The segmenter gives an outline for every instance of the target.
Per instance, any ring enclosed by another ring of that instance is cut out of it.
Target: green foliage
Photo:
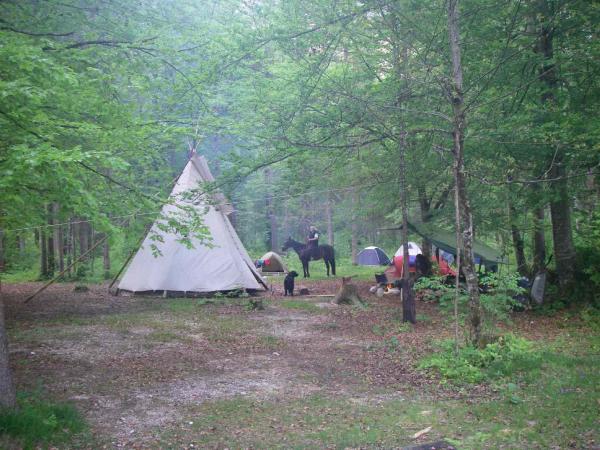
[[[532,343],[524,339],[509,334],[498,338],[496,342],[490,343],[481,349],[469,345],[460,347],[456,353],[453,341],[446,341],[441,344],[441,350],[431,356],[425,358],[418,366],[422,369],[435,369],[446,380],[450,380],[457,383],[477,383],[482,381],[513,376],[517,371],[539,366],[541,362],[541,354],[535,350]]]
[[[582,221],[582,232],[578,235],[577,244],[577,279],[573,299],[578,302],[587,301],[600,308],[600,211],[596,211],[594,214]]]
[[[516,304],[516,302],[513,297],[525,291],[516,284],[520,276],[516,273],[501,274],[497,273],[486,273],[480,279],[480,283],[483,287],[483,291],[481,295],[481,302],[484,312],[484,319],[487,321],[486,326],[491,330],[495,325],[499,321],[507,322],[509,319],[509,313]]]
[[[495,333],[497,322],[507,322],[511,319],[509,314],[516,303],[513,297],[524,290],[517,285],[519,275],[515,273],[501,274],[488,272],[480,278],[480,297],[483,313],[483,320],[484,332]],[[428,301],[438,301],[443,312],[448,316],[452,316],[454,312],[455,286],[444,283],[445,277],[422,277],[415,284],[415,289]],[[459,319],[462,323],[468,312],[468,295],[462,284],[459,288],[458,304],[459,310]]]
[[[7,435],[19,442],[26,449],[36,448],[41,445],[45,446],[49,445],[53,446],[68,442],[73,436],[86,430],[87,426],[79,412],[71,404],[53,403],[40,399],[38,394],[26,394],[20,393],[18,397],[18,405],[16,409],[0,411],[0,436]]]
[[[419,292],[423,300],[428,301],[439,301],[440,305],[448,307],[446,306],[454,299],[454,287],[446,283],[445,284],[446,276],[433,276],[431,277],[422,277],[417,280],[414,285],[415,291]],[[460,294],[464,297],[464,290],[460,290]]]

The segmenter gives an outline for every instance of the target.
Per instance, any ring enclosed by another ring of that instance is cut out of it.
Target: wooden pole
[[[113,286],[138,249],[143,241],[147,235],[149,231],[148,227],[146,227],[145,233],[141,236],[133,250],[132,250],[119,270],[112,280],[108,288],[110,290]]]

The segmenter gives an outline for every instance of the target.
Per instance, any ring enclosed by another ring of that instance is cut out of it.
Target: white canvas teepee
[[[204,157],[194,154],[188,162],[171,193],[171,202],[163,207],[161,216],[165,217],[182,211],[177,205],[193,206],[201,216],[212,237],[211,245],[207,246],[195,238],[191,238],[193,249],[178,240],[178,234],[159,231],[156,222],[136,254],[119,284],[118,289],[133,292],[157,291],[211,292],[238,289],[247,289],[262,290],[266,287],[227,216],[233,211],[221,193],[213,194],[210,202],[201,199],[185,200],[185,192],[199,188],[199,183],[214,181]],[[164,241],[156,244],[163,255],[155,256],[152,250],[153,242],[150,237],[155,233],[161,235]]]

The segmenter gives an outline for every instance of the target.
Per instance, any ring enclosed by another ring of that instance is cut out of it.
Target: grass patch
[[[37,447],[41,445],[46,446],[61,444],[68,442],[77,434],[81,433],[87,429],[86,424],[80,414],[72,405],[60,403],[52,403],[39,399],[36,395],[26,394],[18,394],[18,408],[14,410],[0,410],[0,444],[9,446],[11,440],[17,445],[27,449]]]
[[[336,257],[336,276],[331,275],[327,277],[326,267],[322,260],[315,261],[311,261],[309,268],[311,281],[318,280],[323,280],[339,278],[343,276],[353,276],[355,280],[365,280],[372,281],[375,285],[375,273],[381,273],[388,267],[382,266],[375,267],[369,266],[358,266],[352,264],[351,258],[342,258]],[[298,272],[302,276],[303,272],[302,265],[297,255],[292,250],[285,258],[284,256],[284,261],[289,271],[294,270]]]
[[[394,321],[382,323],[383,324],[376,324],[371,327],[371,331],[374,335],[382,337],[392,334],[396,334],[405,333],[413,331],[414,327],[411,323],[407,322],[403,322],[399,320],[394,320]]]
[[[234,343],[242,336],[248,334],[252,329],[250,322],[242,316],[220,316],[216,314],[208,314],[202,318],[195,324],[197,330],[204,334],[209,341],[215,343]]]
[[[268,350],[277,350],[285,347],[285,340],[277,336],[271,335],[259,335],[256,341],[258,347],[264,348]]]
[[[155,342],[165,343],[170,342],[190,342],[190,339],[175,333],[168,331],[154,331],[147,335],[145,339]]]
[[[416,317],[417,322],[429,322],[431,321],[431,317],[425,314],[420,313],[422,314],[417,314]]]
[[[42,342],[47,339],[56,338],[76,338],[84,335],[82,331],[77,329],[66,329],[62,327],[53,326],[49,327],[42,327],[40,326],[36,327],[20,328],[12,326],[7,331],[10,342],[20,342],[37,343]]]
[[[322,313],[323,309],[319,307],[315,304],[309,301],[305,300],[284,300],[278,303],[282,307],[289,309],[301,310],[306,312],[315,313]]]

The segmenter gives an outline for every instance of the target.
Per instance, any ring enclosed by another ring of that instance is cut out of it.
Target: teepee
[[[162,209],[161,214],[162,218],[180,214],[187,208],[193,207],[202,219],[212,238],[208,245],[194,237],[190,238],[192,249],[178,240],[182,238],[175,232],[164,231],[164,219],[158,218],[131,262],[118,286],[119,291],[142,292],[156,291],[199,292],[212,292],[239,289],[262,290],[266,287],[227,216],[233,211],[221,193],[212,194],[210,198],[197,196],[191,191],[201,188],[200,183],[215,181],[204,157],[193,154],[182,172],[171,193],[170,200]],[[159,234],[163,242],[158,243],[151,238]],[[154,243],[161,255],[155,255]]]

